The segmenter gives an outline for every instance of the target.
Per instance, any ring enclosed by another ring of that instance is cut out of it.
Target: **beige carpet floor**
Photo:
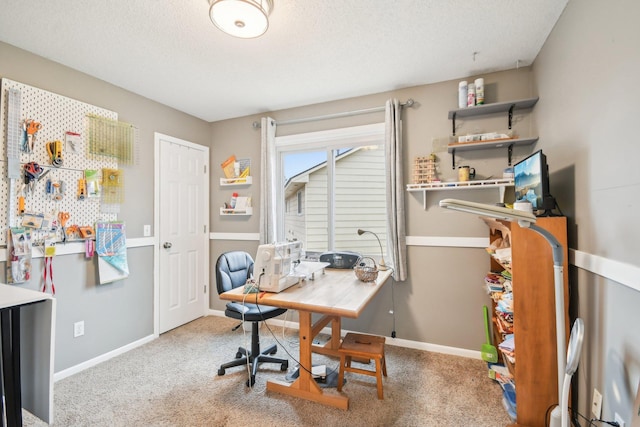
[[[230,368],[223,377],[217,375],[218,366],[234,357],[237,347],[250,341],[250,324],[245,336],[241,328],[233,332],[234,320],[212,316],[200,319],[162,335],[159,339],[55,383],[55,426],[388,426],[506,426],[510,421],[501,403],[501,390],[498,384],[487,378],[486,363],[476,360],[386,345],[388,377],[384,378],[384,401],[376,398],[375,377],[346,373],[347,382],[341,391],[350,397],[350,409],[346,411],[264,390],[268,379],[284,380],[287,373],[280,371],[280,365],[263,364],[253,389],[246,387],[247,371],[242,368]],[[281,327],[272,326],[275,337],[263,326],[261,333],[263,347],[279,340],[278,357],[288,357],[284,348],[295,357],[298,352],[296,331],[283,331]],[[326,364],[328,369],[338,369],[338,360],[314,355],[314,364]],[[25,414],[24,426],[42,426],[46,424],[29,414]],[[325,393],[338,393],[335,388],[326,388]],[[290,358],[290,372],[297,363]]]

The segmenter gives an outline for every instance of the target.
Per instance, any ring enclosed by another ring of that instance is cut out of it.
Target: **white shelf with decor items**
[[[220,208],[220,215],[252,215],[252,201],[250,196],[242,196],[234,191],[228,203],[225,202],[223,207]]]
[[[499,350],[500,359],[508,370],[507,374],[498,375],[496,380],[510,385],[502,387],[512,392],[515,385],[516,407],[514,424],[509,426],[544,426],[547,409],[558,404],[558,376],[554,271],[551,245],[537,232],[513,222],[485,219],[490,229],[490,247],[486,249],[492,256],[489,274],[510,277],[511,288],[492,292],[491,328],[494,347],[499,348],[507,336],[512,332],[515,345],[514,351]],[[554,236],[562,246],[564,253],[564,268],[563,277],[565,325],[569,325],[568,316],[567,222],[565,217],[538,217],[535,224]],[[510,301],[512,312],[510,317],[498,308],[503,300]],[[564,333],[568,339],[568,329]]]
[[[223,216],[248,216],[252,215],[253,212],[252,207],[247,207],[242,209],[226,208],[220,208],[220,215]]]
[[[245,176],[247,177],[239,178],[220,178],[220,186],[248,186],[252,184],[252,177],[250,176]]]
[[[475,117],[506,112],[508,119],[508,129],[512,129],[513,115],[514,110],[532,109],[540,98],[536,97],[526,99],[488,104],[473,106],[474,107],[461,108],[449,111],[448,117],[452,122],[452,135],[456,136],[456,118]],[[448,144],[448,151],[452,156],[452,166],[455,170],[455,155],[456,151],[464,151],[508,147],[508,165],[511,166],[513,146],[522,145],[531,145],[537,141],[539,137],[531,137],[529,138],[501,138],[493,140],[468,141],[462,142],[455,142]]]
[[[505,188],[514,186],[514,179],[499,179],[475,180],[457,182],[437,182],[414,184],[407,184],[406,189],[409,192],[423,192],[423,209],[427,210],[427,191],[444,191],[465,189],[463,190],[497,188],[499,192],[499,202],[504,203]]]

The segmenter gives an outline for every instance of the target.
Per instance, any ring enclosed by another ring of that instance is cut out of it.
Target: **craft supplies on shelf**
[[[231,185],[236,185],[251,184],[252,180],[250,175],[251,163],[250,159],[237,159],[235,155],[232,155],[224,161],[221,165],[224,174],[224,178],[220,178],[220,186]]]

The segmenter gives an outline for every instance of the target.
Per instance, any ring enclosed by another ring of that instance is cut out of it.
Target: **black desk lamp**
[[[383,271],[388,269],[384,260],[383,249],[379,238],[376,233],[366,230],[358,229],[356,234],[361,235],[367,233],[373,234],[376,238],[379,244],[381,252],[381,258],[379,262],[378,269],[379,270]]]

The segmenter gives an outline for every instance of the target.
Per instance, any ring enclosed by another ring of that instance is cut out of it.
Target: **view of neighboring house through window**
[[[378,235],[386,255],[386,231],[387,223],[384,144],[384,132],[366,138],[349,136],[350,128],[345,130],[346,136],[336,129],[332,134],[341,134],[339,146],[329,137],[325,143],[316,139],[312,144],[305,139],[309,134],[302,135],[298,144],[289,135],[286,146],[279,146],[276,140],[282,183],[278,197],[279,205],[289,207],[280,211],[278,230],[279,238],[288,241],[302,241],[305,252],[311,257],[326,251],[355,251],[379,261],[380,257],[380,247],[375,237],[368,233],[358,236],[357,229],[372,231]]]

